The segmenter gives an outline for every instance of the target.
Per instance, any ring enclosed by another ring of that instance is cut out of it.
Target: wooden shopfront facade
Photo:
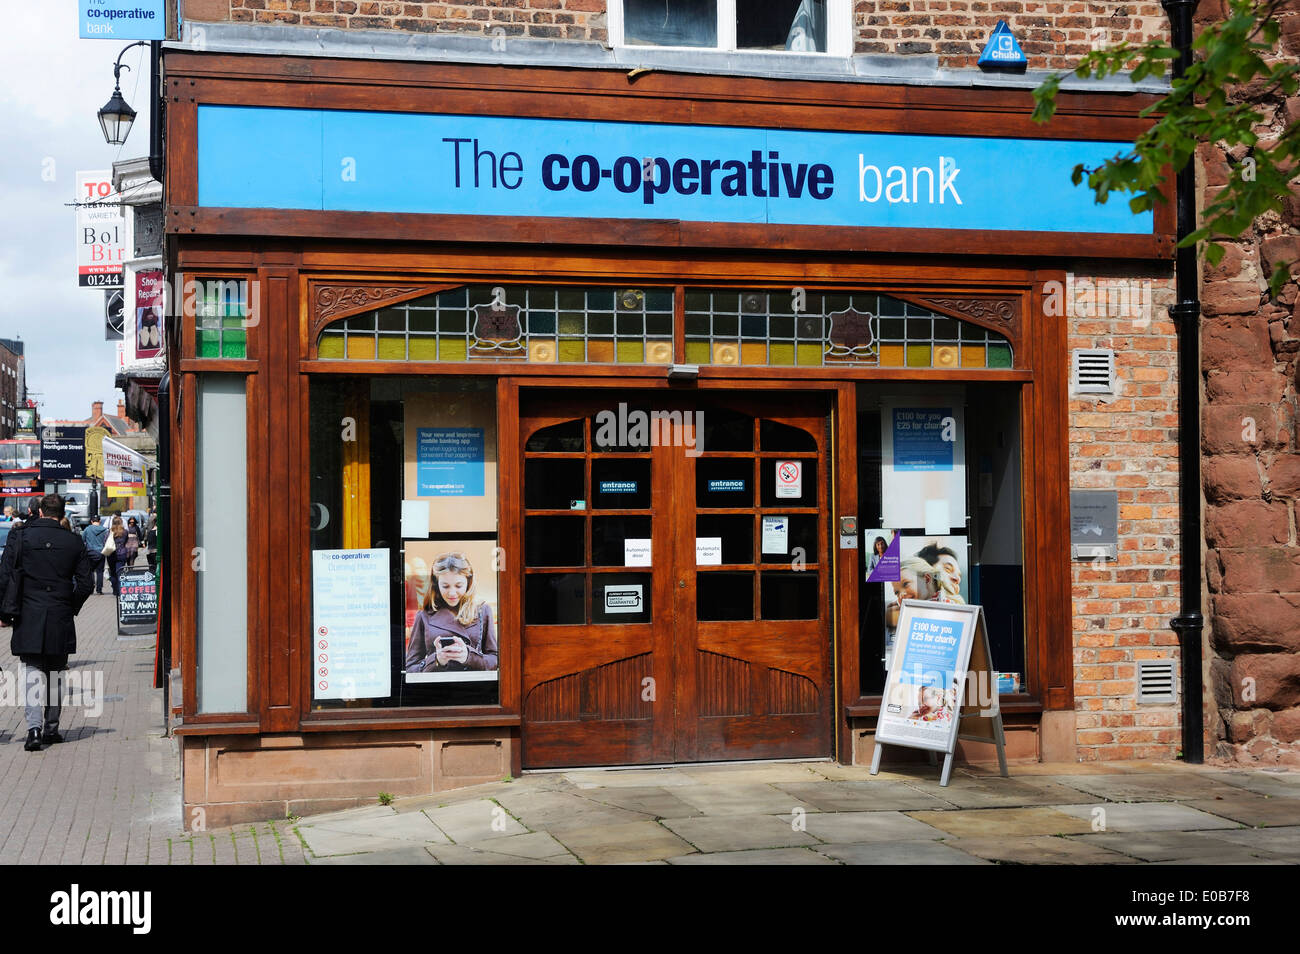
[[[191,303],[176,326],[174,641],[180,670],[185,801],[214,820],[264,816],[272,803],[303,813],[390,793],[426,792],[546,767],[782,758],[865,759],[879,702],[890,585],[864,581],[876,527],[953,556],[953,595],[986,606],[997,668],[1018,677],[1002,701],[1014,757],[1067,757],[1073,743],[1067,456],[1068,323],[1045,305],[1067,259],[1149,260],[1169,256],[1171,223],[1164,210],[1144,220],[1069,194],[1070,142],[1100,151],[1141,130],[1142,97],[1068,96],[1050,129],[1031,125],[1026,92],[567,69],[218,54],[166,52],[168,269]],[[468,664],[417,671],[408,640],[447,552],[465,555],[495,638]],[[352,551],[373,553],[380,570],[342,579],[343,590],[369,579],[373,598],[331,647],[320,562]],[[947,428],[943,447],[899,429],[903,418]]]

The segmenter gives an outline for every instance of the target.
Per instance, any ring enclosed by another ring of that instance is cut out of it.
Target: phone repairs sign
[[[166,38],[166,16],[164,0],[79,0],[79,37],[85,39],[132,40],[162,40]]]

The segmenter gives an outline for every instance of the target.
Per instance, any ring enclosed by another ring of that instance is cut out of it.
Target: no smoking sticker
[[[802,463],[798,461],[776,461],[776,473],[775,496],[779,499],[802,498]]]

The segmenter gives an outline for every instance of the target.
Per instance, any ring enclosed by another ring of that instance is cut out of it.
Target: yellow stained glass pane
[[[437,339],[433,337],[410,337],[410,360],[437,360],[438,354]]]
[[[656,364],[671,364],[673,357],[673,349],[671,340],[652,340],[647,342],[647,349],[646,362]]]
[[[820,366],[823,362],[824,346],[820,343],[812,343],[806,344],[800,343],[797,347],[797,358],[799,366]]]
[[[906,345],[906,366],[911,367],[931,367],[931,349],[929,345]]]
[[[741,363],[745,365],[763,365],[767,363],[767,347],[765,343],[759,342],[743,342],[741,346]]]
[[[734,342],[714,342],[712,348],[712,363],[722,365],[737,365],[739,361],[739,348]]]
[[[335,335],[323,336],[319,342],[318,357],[322,359],[339,359],[344,357],[344,340],[342,336]]]
[[[383,360],[406,360],[406,343],[405,336],[389,335],[381,335],[378,342],[378,359]]]
[[[557,358],[560,362],[581,363],[585,361],[585,339],[560,339]]]
[[[686,341],[685,348],[686,364],[706,365],[712,363],[710,345],[709,341]]]
[[[587,361],[595,363],[614,363],[614,343],[609,340],[587,340]],[[621,356],[622,345],[620,344],[620,360],[624,360]]]
[[[904,364],[904,348],[900,345],[881,345],[879,350],[880,352],[880,366],[885,367],[902,367]]]
[[[795,361],[795,345],[788,343],[774,343],[770,344],[769,357],[769,364],[774,365],[794,365]]]
[[[943,346],[935,346],[934,351],[933,362],[934,368],[956,368],[958,365],[958,348],[954,345],[945,345]]]
[[[981,345],[963,345],[961,348],[961,366],[982,368],[986,366],[986,356],[985,347]]]
[[[347,341],[347,359],[352,360],[373,360],[375,356],[375,346],[374,339],[369,337],[356,337],[348,336]]]
[[[617,359],[619,363],[642,363],[644,359],[644,349],[643,342],[635,340],[633,341],[619,341],[617,345]]]
[[[438,358],[442,361],[467,361],[467,346],[466,341],[463,337],[455,336],[439,336]]]

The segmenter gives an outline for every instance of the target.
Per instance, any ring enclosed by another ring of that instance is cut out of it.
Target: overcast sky
[[[0,149],[0,206],[4,212],[0,238],[0,337],[24,340],[28,388],[39,403],[41,419],[83,419],[89,416],[91,401],[103,400],[107,409],[114,408],[121,394],[114,386],[116,354],[114,342],[104,341],[103,290],[77,287],[73,198],[77,171],[109,170],[114,161],[148,155],[148,47],[137,47],[123,56],[122,94],[139,115],[124,147],[106,145],[95,114],[110,98],[113,87],[112,66],[125,41],[78,40],[77,0],[48,0],[39,4],[5,3],[4,29],[0,31],[0,112],[4,126]],[[53,159],[53,182],[42,178],[47,159]]]

